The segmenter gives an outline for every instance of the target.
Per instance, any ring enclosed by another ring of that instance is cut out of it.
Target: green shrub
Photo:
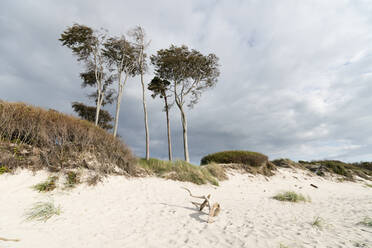
[[[274,196],[273,199],[275,199],[281,201],[298,202],[302,201],[306,202],[307,201],[305,197],[301,194],[299,194],[293,191],[285,191],[287,192],[280,193]]]
[[[198,166],[193,165],[184,161],[179,160],[175,161],[164,161],[157,159],[151,158],[148,161],[142,158],[139,162],[140,166],[145,169],[149,172],[154,174],[157,176],[165,178],[174,180],[191,182],[199,185],[201,184],[205,184],[208,182],[214,185],[218,185],[217,179],[211,174],[210,169]]]
[[[367,217],[363,219],[364,220],[358,223],[359,224],[369,227],[372,227],[372,218]]]
[[[40,192],[48,192],[54,190],[56,187],[56,182],[58,179],[58,177],[57,176],[54,176],[50,177],[44,182],[37,184],[33,186],[34,189]]]
[[[35,220],[39,221],[43,221],[45,222],[53,216],[56,215],[60,215],[61,211],[61,210],[60,206],[56,207],[53,202],[38,202],[33,205],[33,207],[26,212],[25,215],[27,221]]]
[[[66,173],[66,179],[65,186],[68,188],[72,188],[76,186],[76,184],[79,184],[80,182],[80,175],[77,173],[73,171],[70,171]]]
[[[213,162],[217,163],[226,164],[234,163],[239,164],[244,164],[257,167],[262,165],[263,164],[268,162],[268,158],[267,156],[260,153],[248,151],[221,151],[223,152],[219,152],[212,154],[210,154],[206,156],[201,159],[201,165],[203,165],[208,164]]]

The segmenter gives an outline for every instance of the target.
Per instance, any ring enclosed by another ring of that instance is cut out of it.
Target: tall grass
[[[58,179],[58,177],[56,176],[51,176],[44,182],[34,185],[33,188],[34,189],[40,192],[48,192],[54,190],[56,187],[56,182]]]
[[[194,183],[199,185],[202,184],[210,183],[214,185],[218,185],[218,177],[221,181],[227,177],[222,167],[217,168],[218,165],[212,165],[208,167],[204,167],[196,166],[181,160],[175,161],[164,161],[152,158],[148,160],[142,159],[139,161],[139,165],[143,168],[150,173],[160,177],[181,181],[185,181]]]
[[[14,156],[0,156],[0,164],[6,164],[10,169],[18,167],[23,167],[35,169],[47,168],[51,170],[57,171],[68,168],[85,167],[89,168],[90,164],[84,156],[85,153],[98,162],[94,169],[104,173],[124,173],[132,175],[136,173],[135,164],[136,160],[129,148],[122,142],[111,134],[89,122],[68,115],[62,114],[54,110],[46,110],[21,103],[9,103],[0,100],[0,141],[15,143],[21,149],[28,149],[28,154],[38,160],[31,163],[26,159],[14,159]]]

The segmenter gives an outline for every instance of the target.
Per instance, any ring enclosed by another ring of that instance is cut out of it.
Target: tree
[[[116,103],[116,107],[115,122],[114,127],[113,134],[116,138],[117,132],[119,115],[120,107],[123,91],[129,76],[133,77],[139,73],[138,68],[136,65],[136,58],[138,57],[136,54],[136,49],[126,40],[124,36],[118,38],[109,38],[104,45],[104,55],[107,59],[110,66],[114,66],[116,73],[116,78],[118,83],[118,87]]]
[[[171,86],[170,87],[173,93],[175,102],[180,111],[183,130],[184,156],[186,161],[189,162],[189,156],[187,134],[187,121],[184,106],[186,102],[189,108],[191,108],[197,103],[200,98],[203,91],[214,86],[217,82],[217,79],[219,75],[219,69],[218,58],[215,54],[203,55],[200,52],[193,49],[190,51],[188,47],[184,45],[180,47],[172,45],[167,49],[158,50],[156,55],[151,56],[151,62],[155,68],[155,75],[161,79],[171,81]]]
[[[146,37],[145,32],[143,28],[139,26],[138,26],[129,31],[129,35],[134,39],[133,44],[137,52],[137,59],[136,61],[137,67],[139,71],[141,81],[142,89],[142,95],[144,114],[145,131],[146,137],[146,160],[149,160],[150,157],[149,152],[149,138],[148,119],[146,102],[145,95],[145,86],[143,77],[146,70],[147,65],[146,62],[146,58],[145,49],[149,46],[150,42],[146,41]]]
[[[87,85],[94,85],[96,88],[97,94],[95,121],[95,125],[98,125],[100,111],[108,85],[112,82],[110,71],[105,70],[104,64],[106,63],[105,58],[103,55],[103,46],[106,39],[105,31],[95,31],[91,28],[84,25],[76,24],[67,28],[61,35],[60,42],[61,40],[63,46],[66,46],[72,50],[72,53],[76,56],[78,61],[84,61],[87,71],[80,74],[81,77]]]
[[[72,102],[72,107],[77,114],[83,119],[91,122],[95,122],[95,119],[96,107],[92,106],[88,106],[82,103],[78,102]],[[109,130],[113,127],[110,123],[113,119],[109,112],[105,110],[101,109],[98,122],[98,126],[99,126],[104,129]]]
[[[168,153],[169,159],[171,162],[172,158],[172,154],[171,137],[170,127],[169,112],[170,105],[168,103],[168,97],[170,97],[167,93],[169,90],[170,82],[166,80],[163,80],[157,77],[154,77],[150,83],[148,85],[148,90],[152,91],[153,92],[152,97],[154,98],[157,96],[164,99],[164,103],[165,105],[164,109],[166,113],[167,127],[168,147]]]

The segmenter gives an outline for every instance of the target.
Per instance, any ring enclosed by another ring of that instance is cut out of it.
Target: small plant
[[[281,201],[298,202],[303,201],[305,202],[310,200],[311,199],[306,200],[306,198],[301,194],[295,193],[297,192],[289,191],[285,191],[287,192],[280,193],[274,196],[273,199],[275,199]]]
[[[358,223],[359,224],[369,227],[372,227],[372,218],[366,217],[363,219],[364,220]]]
[[[366,183],[365,186],[368,187],[372,188],[372,184],[370,184]],[[0,174],[1,174],[1,173],[0,172]]]
[[[311,227],[318,228],[320,231],[323,227],[324,223],[324,219],[318,216],[317,216],[311,224],[313,226]]]
[[[44,182],[34,185],[33,188],[34,189],[40,192],[48,192],[54,190],[56,187],[56,182],[58,179],[58,177],[57,176],[54,176],[50,177]]]
[[[80,182],[80,178],[79,174],[73,171],[69,171],[68,173],[67,171],[66,178],[65,186],[68,188],[72,188],[76,186],[76,184],[79,184]]]
[[[279,248],[289,248],[289,247],[281,243],[280,244]]]
[[[7,166],[3,165],[1,165],[0,168],[0,176],[2,174],[11,172],[11,171]]]
[[[38,221],[43,221],[45,222],[53,216],[56,215],[60,215],[61,211],[60,206],[56,207],[53,202],[38,202],[33,205],[33,207],[26,212],[25,215],[27,221],[37,220]]]

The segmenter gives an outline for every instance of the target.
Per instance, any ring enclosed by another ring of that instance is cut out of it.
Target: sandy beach
[[[200,186],[193,184],[151,177],[145,178],[130,178],[111,176],[93,188],[82,183],[72,190],[57,189],[49,193],[38,193],[30,187],[48,178],[48,174],[42,171],[35,174],[25,170],[19,171],[14,175],[6,174],[0,176],[0,237],[21,239],[19,242],[0,241],[0,248],[18,248],[22,247],[57,248],[68,247],[72,248],[129,247],[286,247],[364,247],[372,247],[372,228],[357,224],[365,218],[372,215],[372,189],[367,187],[361,182],[340,182],[316,176],[309,176],[307,171],[282,168],[277,171],[275,176],[269,178],[259,175],[229,173],[229,180],[221,182],[219,186],[206,185]],[[52,201],[61,207],[61,214],[53,217],[45,222],[25,221],[25,211],[38,201]],[[220,202],[222,211],[210,224],[206,223],[207,214],[199,211],[190,203],[191,199],[187,192],[180,187],[187,187],[196,195],[211,194],[211,202]],[[311,202],[301,203],[280,202],[271,197],[284,190],[292,190],[311,198]],[[318,216],[322,221],[321,228],[311,225]],[[314,183],[318,188],[309,185]]]

